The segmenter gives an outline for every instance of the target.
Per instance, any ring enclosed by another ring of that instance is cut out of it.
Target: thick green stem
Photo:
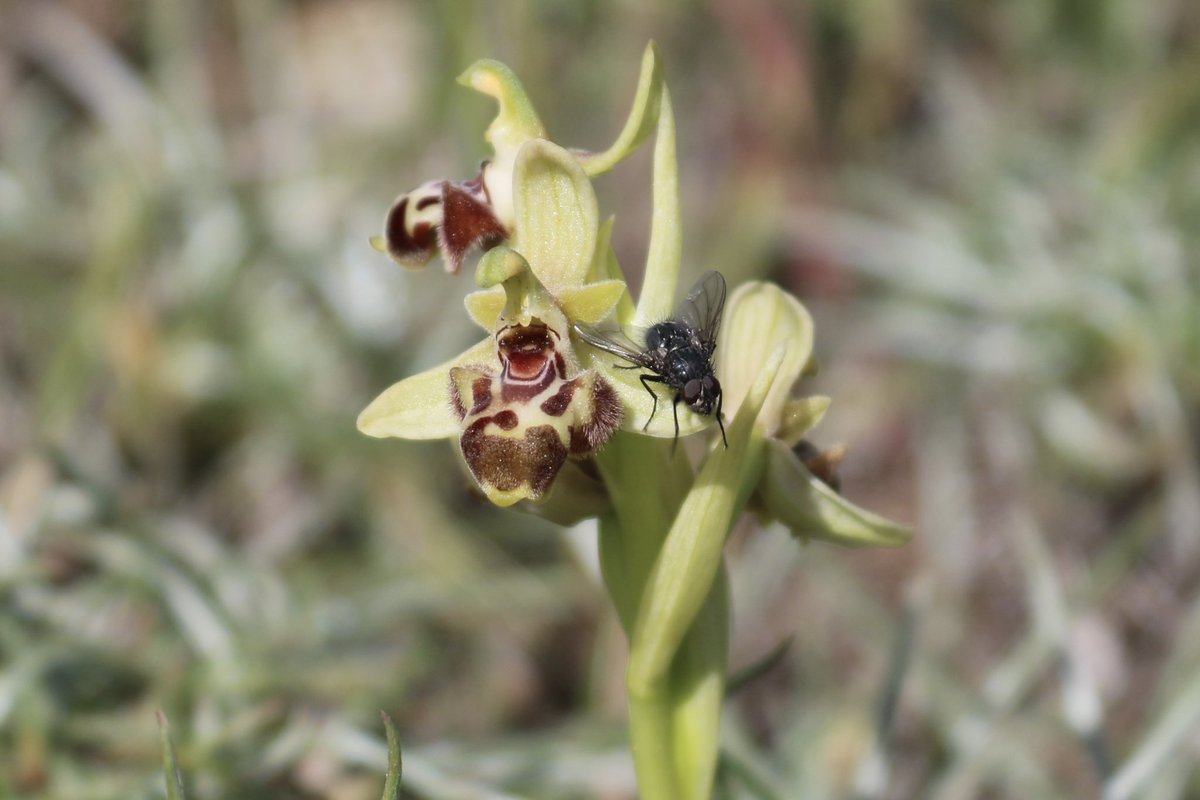
[[[625,632],[630,638],[647,581],[667,533],[691,483],[691,470],[684,458],[670,459],[664,441],[634,435],[620,434],[596,458],[613,497],[615,513],[600,520],[600,557],[604,579]],[[630,737],[642,800],[674,800],[682,796],[676,767],[674,699],[666,681],[643,694],[629,696]]]
[[[719,749],[720,720],[725,692],[728,655],[730,613],[727,576],[722,568],[705,603],[682,642],[671,668],[671,703],[674,710],[672,725],[674,758],[680,797],[702,799],[710,797]]]

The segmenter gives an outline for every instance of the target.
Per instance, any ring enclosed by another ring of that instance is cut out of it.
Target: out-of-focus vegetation
[[[378,798],[387,755],[378,710],[392,714],[405,747],[405,791],[415,797],[632,797],[622,717],[623,642],[593,576],[594,531],[559,529],[477,499],[447,445],[368,441],[353,429],[357,411],[391,381],[445,358],[478,336],[458,309],[470,277],[405,273],[366,245],[393,196],[429,178],[471,175],[492,105],[452,83],[470,60],[494,55],[517,70],[559,142],[600,147],[621,124],[646,39],[660,42],[679,121],[688,264],[729,278],[772,277],[799,294],[814,312],[822,371],[810,384],[836,401],[816,440],[851,444],[842,489],[856,502],[916,524],[918,539],[902,551],[847,553],[748,528],[730,543],[736,667],[750,665],[791,636],[785,657],[731,698],[719,788],[725,797],[1002,798],[1200,796],[1200,7],[1183,1],[775,2],[257,2],[29,0],[0,5],[0,797],[121,799],[164,796],[155,709],[168,715],[189,798]],[[617,209],[623,263],[642,261],[649,192],[636,163],[599,182],[602,207]]]

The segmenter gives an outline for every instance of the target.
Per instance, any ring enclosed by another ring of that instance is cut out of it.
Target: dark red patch
[[[487,377],[478,377],[472,383],[472,395],[473,405],[470,411],[470,415],[476,415],[487,409],[492,400],[491,379]]]
[[[565,360],[562,354],[556,351],[555,354],[554,361],[556,373],[559,378],[565,378],[566,374],[566,367]]]
[[[532,380],[539,376],[556,345],[544,323],[527,326],[511,326],[499,337],[498,344],[501,359],[510,365],[505,374],[516,380]]]
[[[438,231],[438,238],[448,271],[457,273],[467,252],[476,244],[486,251],[508,237],[508,232],[499,221],[486,201],[486,196],[470,191],[470,184],[445,182],[442,186],[443,221]]]
[[[550,416],[559,417],[565,413],[571,401],[577,386],[577,380],[572,380],[561,385],[558,391],[539,406],[542,412]]]
[[[504,372],[505,377],[518,381],[526,381],[535,380],[546,371],[548,359],[546,354],[540,352],[534,353],[517,352],[501,355],[507,368]]]
[[[549,328],[542,323],[528,326],[513,326],[507,329],[499,336],[498,343],[499,355],[503,365],[501,376],[501,396],[505,402],[529,401],[543,393],[555,379],[555,374],[550,362],[550,356],[556,345]]]
[[[492,418],[496,425],[503,430],[512,430],[518,425],[519,421],[518,415],[512,409],[506,409],[495,414]]]
[[[433,254],[436,243],[436,237],[433,228],[426,222],[417,223],[411,236],[407,229],[407,219],[409,196],[405,195],[396,202],[389,211],[385,221],[385,241],[389,255],[402,262],[414,264],[425,264]]]

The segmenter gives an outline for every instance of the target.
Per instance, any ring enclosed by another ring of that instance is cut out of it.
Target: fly
[[[656,413],[658,396],[649,384],[661,383],[674,391],[673,406],[676,440],[679,434],[678,405],[681,401],[694,412],[703,415],[714,415],[721,431],[724,444],[728,446],[721,415],[722,389],[714,373],[713,358],[726,295],[726,281],[719,272],[711,271],[700,277],[669,319],[651,325],[645,332],[644,344],[640,345],[621,333],[578,324],[574,326],[576,333],[590,345],[630,362],[630,366],[618,366],[624,369],[642,369],[647,372],[638,378],[654,400],[652,412],[643,429],[647,428]]]

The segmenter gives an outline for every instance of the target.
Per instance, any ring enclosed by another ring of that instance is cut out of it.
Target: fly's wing
[[[696,332],[701,342],[710,354],[715,348],[716,337],[720,327],[722,314],[726,296],[726,282],[720,272],[710,271],[701,276],[692,287],[677,309],[674,318],[686,324]]]
[[[575,323],[572,328],[578,336],[592,346],[647,369],[653,369],[653,362],[646,353],[644,348],[619,329],[598,328],[594,326]]]

